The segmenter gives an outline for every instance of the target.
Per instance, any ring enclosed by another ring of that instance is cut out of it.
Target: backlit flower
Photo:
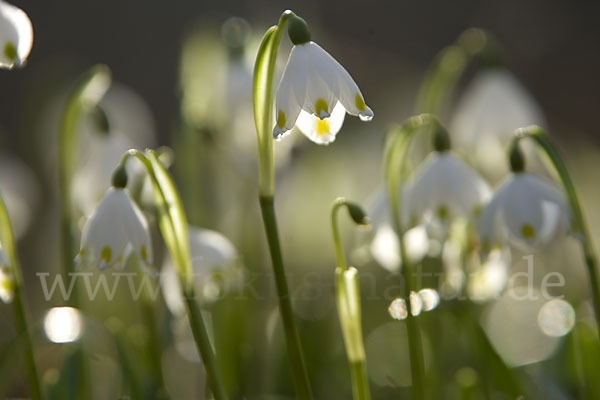
[[[9,69],[23,65],[27,58],[32,47],[33,39],[33,30],[31,22],[27,15],[20,9],[12,5],[0,0],[0,68],[5,68]]]
[[[302,110],[320,120],[321,124],[315,124],[315,129],[300,129],[313,141],[320,144],[327,144],[333,140],[342,121],[330,119],[336,107],[341,107],[350,114],[359,116],[362,120],[367,121],[372,119],[374,114],[366,104],[360,90],[348,72],[330,55],[318,45],[310,40],[303,43],[297,43],[292,49],[277,91],[276,106],[276,124],[273,130],[273,137],[279,138],[294,127]]]
[[[110,266],[123,267],[129,256],[133,253],[147,266],[152,263],[152,250],[148,225],[143,214],[123,189],[114,187],[109,189],[85,224],[83,231],[80,251],[76,259],[77,264],[94,265],[101,269]]]
[[[487,252],[495,246],[504,242],[512,243],[522,248],[527,249],[548,243],[560,233],[566,233],[569,228],[570,218],[565,195],[556,185],[531,173],[525,172],[518,172],[510,176],[497,190],[489,204],[485,207],[478,222],[478,228],[483,250]]]
[[[470,167],[450,151],[433,152],[415,171],[408,187],[406,204],[409,217],[413,223],[422,223],[428,225],[435,223],[440,223],[445,226],[452,218],[459,217],[471,218],[488,199],[491,195],[491,191],[487,183]]]

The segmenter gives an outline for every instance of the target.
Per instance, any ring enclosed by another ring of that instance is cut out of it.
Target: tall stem
[[[364,360],[359,361],[354,361],[350,363],[351,373],[353,385],[353,393],[354,399],[359,400],[369,400],[371,399],[369,387],[368,382],[368,377],[366,369],[366,364]]]
[[[28,321],[26,302],[22,291],[23,280],[14,242],[13,233],[4,201],[0,196],[0,221],[1,243],[8,258],[10,270],[14,277],[14,282],[13,286],[14,294],[13,302],[15,319],[17,330],[17,337],[19,337],[23,346],[25,362],[32,399],[40,400],[44,398],[41,384],[35,359],[33,343],[29,326]]]
[[[180,197],[171,178],[152,150],[148,150],[144,154],[132,148],[122,158],[120,166],[124,166],[129,157],[135,157],[142,163],[150,178],[154,189],[161,232],[176,267],[182,296],[185,303],[190,324],[197,349],[202,359],[207,375],[209,385],[216,400],[228,400],[227,395],[216,365],[214,351],[210,342],[207,329],[197,304],[193,287],[193,280],[187,232],[187,221]]]
[[[284,267],[278,234],[274,206],[274,199],[270,196],[261,196],[259,197],[263,221],[270,251],[278,297],[280,314],[282,319],[287,348],[291,363],[292,372],[298,398],[303,400],[306,399],[312,399],[312,393],[303,355],[301,344],[294,316],[287,282]]]
[[[581,235],[581,240],[586,266],[588,271],[593,303],[595,312],[597,328],[600,336],[600,288],[598,280],[597,260],[593,246],[592,238],[583,213],[574,183],[559,151],[550,141],[545,131],[540,127],[535,125],[524,128],[518,129],[512,145],[516,146],[521,139],[526,138],[531,138],[547,156],[557,173],[562,184],[565,189],[574,220],[574,226]]]

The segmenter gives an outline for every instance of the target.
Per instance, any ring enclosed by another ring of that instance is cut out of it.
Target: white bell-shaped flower
[[[342,122],[329,120],[338,104],[347,112],[352,115],[358,116],[365,121],[371,120],[374,114],[366,104],[360,90],[348,72],[329,54],[318,45],[311,41],[295,45],[292,49],[277,91],[276,104],[276,124],[273,130],[273,138],[280,138],[294,127],[302,110],[322,121],[327,121],[320,126],[315,125],[315,132],[310,129],[301,129],[310,139],[320,144],[330,143],[334,138],[337,132],[334,128]],[[319,138],[319,131],[322,137],[326,135],[326,139]]]
[[[95,265],[102,269],[109,266],[123,267],[132,252],[147,266],[152,265],[152,251],[151,240],[147,221],[140,210],[123,189],[114,187],[109,189],[87,221],[83,229],[80,250],[76,259],[77,265]]]
[[[5,303],[11,303],[13,299],[14,295],[14,290],[15,278],[9,267],[9,261],[7,256],[5,252],[1,246],[0,249],[0,300]]]
[[[491,191],[487,183],[470,167],[458,157],[450,151],[435,152],[429,155],[425,160],[414,172],[408,189],[406,205],[410,219],[414,224],[421,223],[428,225],[439,223],[446,226],[449,221],[456,217],[471,218],[491,196]]]
[[[497,245],[505,243],[510,243],[527,250],[548,243],[560,233],[564,234],[570,229],[570,214],[566,199],[565,193],[554,184],[534,174],[526,172],[519,172],[509,176],[497,190],[492,199],[482,212],[478,222],[478,228],[483,252],[487,252]]]
[[[506,152],[516,129],[534,124],[545,126],[545,119],[540,107],[532,96],[513,74],[503,69],[492,69],[477,74],[461,96],[453,114],[449,126],[453,141],[458,148],[465,149],[465,153],[474,166],[480,170],[488,177],[496,182],[508,173],[506,162]]]
[[[24,11],[12,5],[0,0],[0,68],[5,68],[10,69],[16,66],[20,66],[24,64],[31,50],[33,42],[33,29],[30,19]]]
[[[237,251],[231,241],[221,234],[215,231],[188,226],[188,237],[193,275],[193,285],[195,293],[203,305],[212,303],[230,291],[241,282],[242,271],[239,267],[239,257]],[[167,305],[174,315],[185,315],[185,305],[182,300],[180,286],[176,271],[170,256],[165,261],[162,271],[162,287],[165,300]]]

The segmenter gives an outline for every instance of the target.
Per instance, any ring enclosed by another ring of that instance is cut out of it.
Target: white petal
[[[337,134],[341,128],[345,117],[346,111],[339,101],[335,106],[329,118],[320,119],[313,115],[303,110],[301,112],[296,123],[297,126],[303,134],[307,136],[310,140],[318,144],[326,145],[334,141]]]
[[[337,100],[336,91],[337,82],[329,77],[332,77],[331,68],[332,64],[323,62],[318,56],[319,52],[323,50],[312,41],[302,46],[306,48],[307,63],[308,69],[306,97],[302,108],[308,112],[321,119],[328,118],[332,112]]]
[[[398,238],[395,232],[391,227],[392,226],[386,224],[381,226],[377,231],[373,240],[371,243],[370,250],[373,257],[377,263],[390,272],[395,272],[399,270],[401,261],[400,260],[400,254],[398,244]]]
[[[130,252],[135,251],[142,259],[142,253],[146,253],[146,263],[151,262],[152,252],[147,225],[143,216],[124,190],[110,188],[84,226],[81,244],[81,250],[78,256],[78,262],[86,264],[94,264],[102,269],[111,265],[123,266]],[[147,246],[142,252],[142,246]]]
[[[408,193],[407,207],[410,217],[420,221],[448,220],[457,216],[470,218],[491,195],[491,190],[485,181],[471,168],[451,152],[434,152],[415,170]]]
[[[307,88],[307,79],[308,69],[306,51],[304,45],[294,46],[291,51],[277,90],[275,115],[276,119],[276,124],[273,131],[274,138],[279,138],[285,133],[293,128],[303,105],[305,100]]]
[[[31,22],[27,15],[21,9],[0,0],[0,68],[12,68],[15,66],[21,66],[26,60],[31,50],[33,41],[33,30]],[[11,51],[16,53],[14,58],[8,57]]]
[[[364,99],[360,90],[350,75],[340,63],[318,45],[313,42],[309,42],[310,50],[311,62],[319,72],[322,78],[343,105],[347,112],[353,115],[357,115],[363,120],[371,120],[373,117],[373,111],[365,104]]]

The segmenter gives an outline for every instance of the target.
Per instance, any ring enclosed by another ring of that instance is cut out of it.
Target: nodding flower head
[[[16,66],[18,67],[24,64],[31,50],[33,42],[33,30],[31,22],[26,13],[20,9],[12,5],[0,0],[0,68],[11,69]]]
[[[150,235],[147,223],[142,213],[122,187],[114,187],[108,190],[85,224],[83,231],[80,250],[76,258],[77,265],[95,265],[101,269],[112,266],[123,267],[129,256],[133,253],[147,266],[152,265],[152,251]]]
[[[450,151],[433,152],[415,171],[407,191],[407,213],[410,219],[415,223],[431,224],[432,222],[446,226],[451,219],[457,217],[472,218],[482,206],[491,196],[491,191],[487,183],[472,169],[464,162]]]
[[[343,116],[334,115],[336,108],[352,115],[357,115],[363,120],[367,121],[372,119],[374,114],[366,104],[360,90],[348,72],[329,54],[318,45],[310,40],[302,43],[297,43],[292,49],[277,91],[276,102],[276,124],[273,130],[273,137],[278,139],[295,126],[300,116],[302,123],[300,127],[302,132],[311,140],[319,144],[327,144],[333,141],[343,121]],[[304,121],[306,116],[301,115],[301,110],[314,117],[308,127]]]
[[[497,190],[492,199],[482,212],[478,222],[478,229],[481,240],[482,251],[487,252],[497,245],[504,243],[514,244],[523,249],[528,249],[548,243],[560,233],[566,233],[570,226],[570,213],[567,205],[565,193],[552,183],[531,173],[525,172],[520,172],[511,175]]]

